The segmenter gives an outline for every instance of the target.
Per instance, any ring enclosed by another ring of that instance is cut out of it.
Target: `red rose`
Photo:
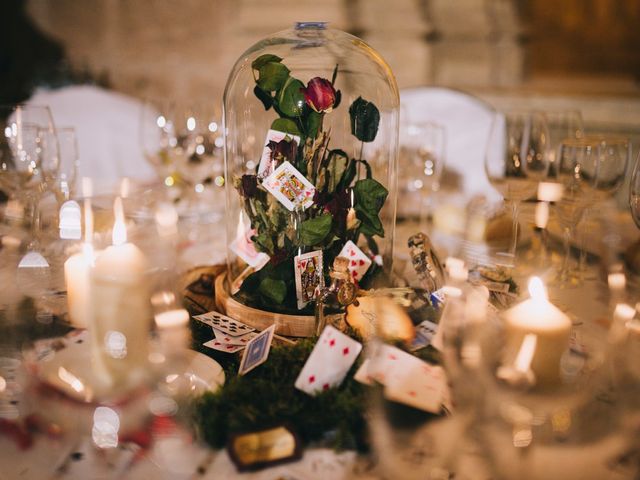
[[[309,81],[306,88],[301,88],[301,91],[304,95],[307,105],[315,111],[319,113],[326,113],[331,111],[337,105],[339,97],[339,92],[337,92],[330,81],[316,76]]]

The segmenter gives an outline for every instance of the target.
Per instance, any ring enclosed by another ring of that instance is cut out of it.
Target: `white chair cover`
[[[493,108],[481,100],[463,92],[441,87],[418,87],[401,90],[400,94],[401,106],[401,126],[416,122],[431,121],[444,126],[446,130],[446,150],[445,169],[454,171],[461,176],[464,197],[468,198],[479,194],[491,201],[502,199],[499,194],[490,184],[486,176],[484,166],[484,157],[494,115]]]
[[[54,90],[38,90],[28,102],[35,105],[49,105],[56,125],[60,127],[67,126],[76,128],[80,163],[78,181],[83,177],[91,177],[102,185],[115,185],[119,179],[126,176],[138,180],[145,181],[154,179],[156,175],[144,157],[140,144],[140,128],[142,103],[135,99],[121,94],[93,86],[82,85],[66,87]]]

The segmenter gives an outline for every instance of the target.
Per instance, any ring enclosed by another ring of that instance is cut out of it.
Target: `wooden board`
[[[226,271],[216,276],[215,285],[215,296],[216,304],[220,312],[225,314],[257,329],[262,330],[274,324],[276,325],[275,333],[279,335],[298,337],[312,337],[315,333],[315,317],[313,316],[280,314],[266,311],[247,306],[230,297],[226,281]]]

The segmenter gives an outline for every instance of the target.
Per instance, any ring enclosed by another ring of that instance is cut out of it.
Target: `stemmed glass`
[[[400,155],[404,173],[401,188],[409,194],[416,192],[420,194],[419,212],[419,219],[428,218],[433,199],[433,195],[440,190],[440,181],[444,167],[446,151],[446,135],[445,126],[432,122],[412,122],[401,129],[400,140]]]
[[[59,164],[58,144],[52,117],[49,108],[45,106],[18,105],[0,107],[0,128],[3,133],[0,137],[0,187],[12,197],[26,206],[31,218],[32,237],[36,237],[38,225],[38,203],[41,195],[46,189],[52,178],[56,175]]]
[[[565,287],[578,285],[582,281],[571,265],[571,241],[576,239],[577,227],[588,207],[613,195],[623,182],[630,155],[630,142],[624,137],[596,135],[580,139],[569,139],[563,142],[559,153],[558,164],[558,181],[562,184],[564,189],[562,198],[556,205],[558,220],[563,230],[564,248],[564,259],[558,275],[558,284]]]
[[[518,234],[518,214],[520,202],[534,196],[539,182],[547,176],[549,167],[548,149],[550,148],[550,138],[545,115],[537,111],[527,112],[510,111],[495,113],[485,156],[485,171],[492,186],[501,193],[506,201],[512,204],[512,238],[506,262],[509,266],[514,266]]]
[[[554,179],[557,175],[557,161],[563,141],[567,139],[581,139],[584,135],[584,129],[582,116],[579,110],[548,110],[543,112],[547,122],[550,141],[550,147],[548,151],[550,163],[548,177]]]
[[[78,146],[75,128],[71,127],[57,127],[56,132],[59,145],[59,166],[57,174],[51,186],[59,205],[75,196],[79,163],[79,155]]]
[[[639,152],[632,174],[629,192],[629,204],[632,217],[637,227],[640,228],[640,154]]]
[[[213,199],[204,197],[221,197],[224,183],[222,150],[223,142],[221,126],[216,119],[214,109],[210,108],[204,103],[185,107],[171,103],[158,106],[148,102],[143,109],[141,131],[141,142],[146,158],[153,165],[168,187],[177,186],[181,202],[190,213],[208,213],[215,204],[222,205],[221,198]]]

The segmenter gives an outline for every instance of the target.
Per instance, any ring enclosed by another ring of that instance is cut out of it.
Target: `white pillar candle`
[[[135,245],[128,243],[121,200],[119,196],[114,203],[115,221],[112,235],[113,245],[109,247],[97,258],[91,277],[91,292],[93,303],[93,311],[91,327],[94,347],[93,358],[97,373],[112,385],[123,385],[144,375],[144,369],[148,356],[148,339],[151,317],[149,294],[145,276],[147,265],[146,257]]]
[[[79,328],[87,328],[89,324],[89,317],[91,313],[90,285],[90,270],[94,262],[94,253],[91,245],[84,243],[82,252],[73,255],[64,263],[64,272],[67,295],[67,300],[68,312],[71,324]]]
[[[571,327],[571,320],[548,300],[544,286],[539,278],[533,276],[529,284],[529,290],[531,298],[522,302],[502,314],[505,322],[507,341],[507,363],[512,365],[527,333],[537,336],[535,352],[531,361],[531,369],[535,375],[537,385],[546,386],[560,383],[560,360],[568,345]]]
[[[90,201],[86,199],[84,209],[85,231],[85,241],[83,244],[81,252],[73,255],[65,262],[64,267],[65,282],[67,293],[67,303],[70,322],[75,326],[79,328],[87,328],[90,322],[89,317],[91,313],[90,282],[90,271],[94,264],[96,254],[93,249],[91,241],[93,236],[93,216]]]

